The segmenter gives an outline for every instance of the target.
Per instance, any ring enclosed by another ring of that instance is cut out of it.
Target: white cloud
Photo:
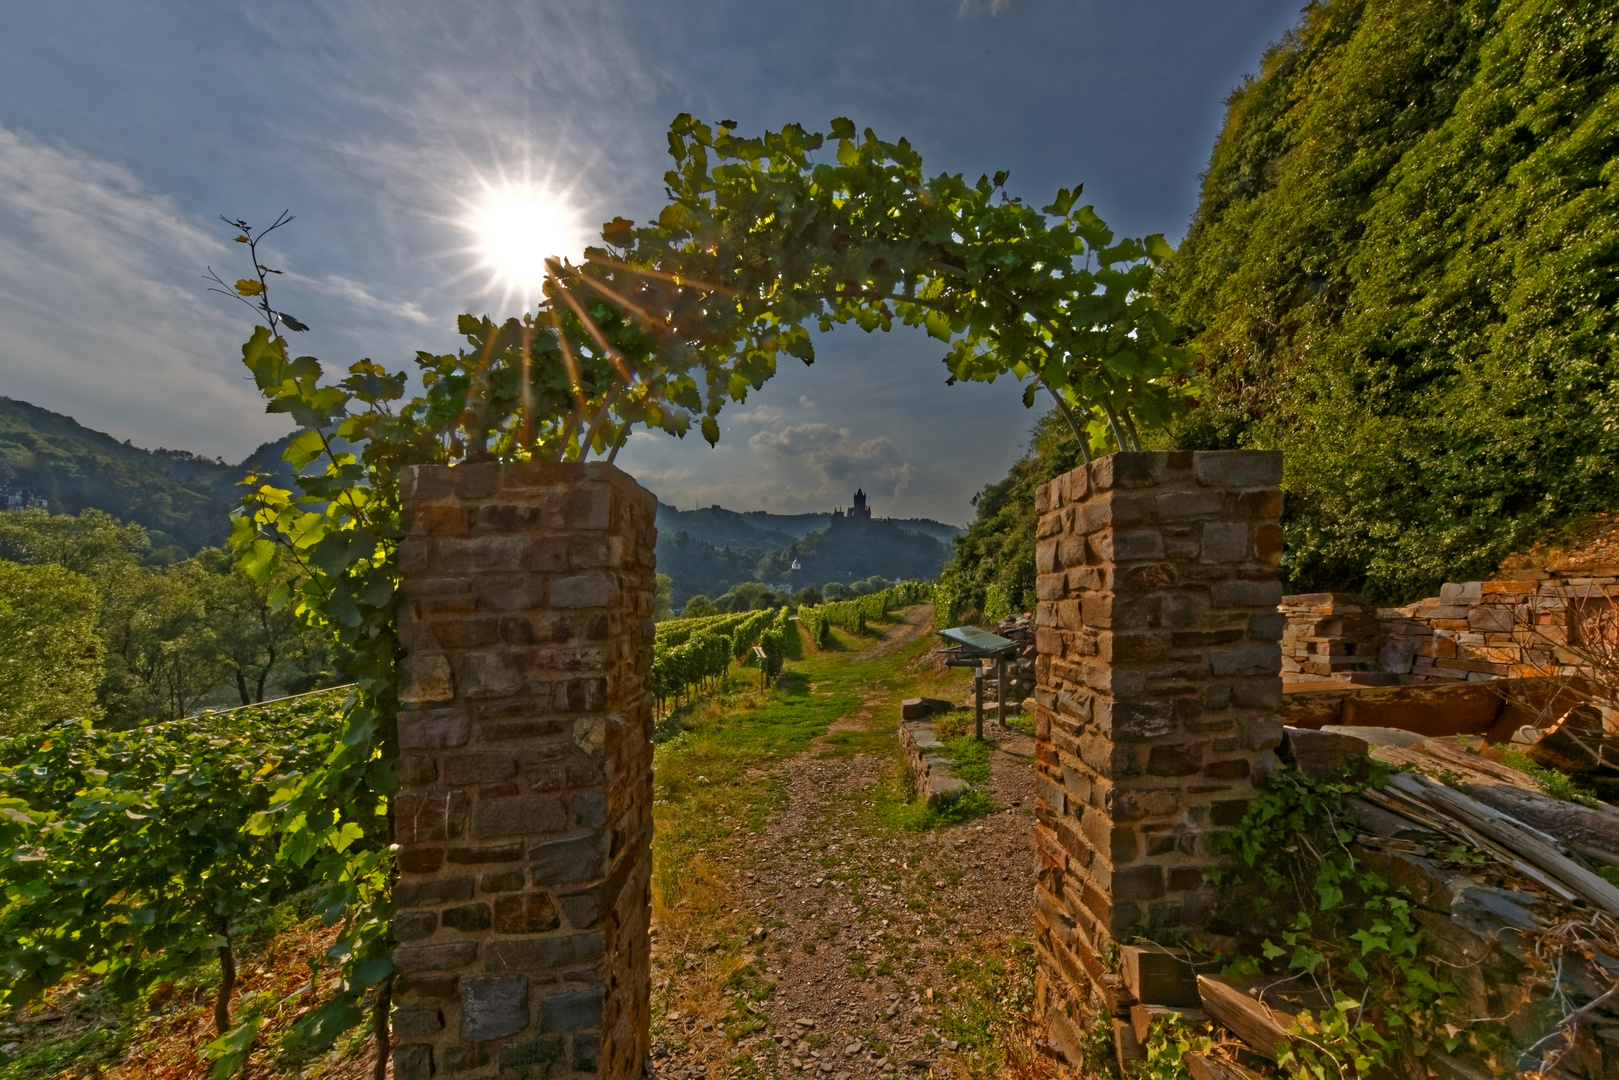
[[[286,417],[268,417],[238,361],[243,319],[210,302],[200,276],[205,265],[230,259],[219,232],[183,213],[172,198],[149,191],[128,168],[0,126],[0,393],[69,414],[90,427],[212,455],[241,457],[257,443],[288,431]]]
[[[731,419],[738,423],[763,425],[778,423],[787,417],[782,410],[768,406],[761,405],[751,409],[738,412],[731,415]]]
[[[762,431],[750,437],[748,445],[754,451],[795,467],[816,483],[812,490],[798,489],[793,493],[801,502],[843,498],[852,484],[865,488],[871,496],[896,498],[917,474],[887,436],[858,441],[849,429],[816,422],[788,426],[777,430]]]

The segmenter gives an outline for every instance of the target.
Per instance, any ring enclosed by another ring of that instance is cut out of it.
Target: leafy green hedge
[[[1232,94],[1192,227],[1156,286],[1206,364],[1201,406],[1179,424],[1174,437],[1183,448],[1260,447],[1286,451],[1286,570],[1292,591],[1350,587],[1383,599],[1429,595],[1440,582],[1488,575],[1504,556],[1588,514],[1619,506],[1619,100],[1619,27],[1612,4],[1587,0],[1329,0],[1307,6],[1301,24],[1266,55],[1259,73]]]
[[[670,698],[678,702],[680,694],[723,680],[735,655],[733,639],[723,632],[703,631],[676,645],[655,647],[651,675],[651,689],[661,708]]]

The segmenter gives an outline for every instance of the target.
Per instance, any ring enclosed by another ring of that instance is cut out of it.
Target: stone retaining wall
[[[1619,596],[1619,569],[1572,572],[1527,571],[1510,574],[1500,580],[1445,584],[1439,595],[1399,608],[1368,609],[1355,597],[1344,594],[1312,594],[1284,597],[1281,609],[1286,616],[1284,672],[1298,676],[1321,676],[1347,682],[1416,683],[1584,675],[1580,657],[1566,647],[1569,642],[1616,632],[1614,599]]]
[[[399,791],[395,804],[399,878],[395,887],[394,1080],[421,1080],[441,1074],[471,1077],[639,1077],[648,1051],[652,700],[647,687],[652,645],[654,498],[613,466],[589,465],[414,467],[403,477],[403,583]]]
[[[1195,929],[1216,898],[1205,872],[1217,862],[1216,835],[1240,822],[1259,780],[1271,771],[1279,738],[1281,595],[1275,568],[1281,555],[1281,456],[1275,452],[1119,453],[1069,473],[1038,489],[1036,750],[1041,784],[1036,809],[1039,868],[1036,892],[1037,1006],[1055,1053],[1072,1068],[1080,1068],[1084,1028],[1104,1011],[1119,1015],[1131,1005],[1105,959],[1134,928]]]
[[[942,752],[943,745],[937,736],[934,722],[930,719],[901,720],[899,741],[907,763],[907,770],[913,792],[930,805],[954,802],[967,790],[968,784],[954,776],[951,762]]]

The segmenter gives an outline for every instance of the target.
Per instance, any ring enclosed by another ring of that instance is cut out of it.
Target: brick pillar
[[[1116,453],[1058,478],[1037,491],[1037,748],[1038,768],[1037,1001],[1053,1046],[1077,1067],[1081,1029],[1102,1014],[1129,1008],[1110,958],[1113,944],[1134,932],[1195,928],[1215,900],[1204,873],[1215,861],[1215,834],[1239,822],[1279,743],[1281,592],[1275,569],[1282,549],[1279,452]]]
[[[400,876],[395,891],[394,1080],[424,1080],[428,1077],[639,1077],[648,1051],[652,704],[647,684],[651,661],[655,499],[608,464],[548,464],[414,467],[403,477],[403,579],[399,794],[394,805]]]

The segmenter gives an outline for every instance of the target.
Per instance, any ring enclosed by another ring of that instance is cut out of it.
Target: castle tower
[[[863,489],[857,489],[854,498],[854,504],[849,513],[849,517],[854,520],[870,520],[871,514]]]

